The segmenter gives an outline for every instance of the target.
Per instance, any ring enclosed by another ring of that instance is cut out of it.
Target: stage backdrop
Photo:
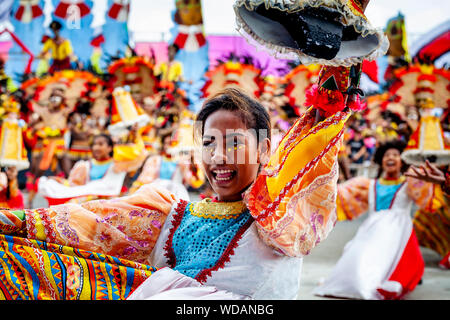
[[[186,81],[182,86],[191,102],[190,108],[195,111],[201,106],[201,89],[206,81],[203,77],[209,66],[208,51],[209,46],[204,34],[202,9],[201,0],[175,0],[175,9],[172,13],[172,17],[175,25],[171,30],[172,38],[169,42],[177,45],[180,49],[175,59],[183,63],[183,73]]]

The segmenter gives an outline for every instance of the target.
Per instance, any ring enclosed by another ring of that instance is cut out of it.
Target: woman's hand
[[[427,160],[426,159],[425,165],[421,165],[420,167],[412,166],[409,169],[405,174],[406,176],[429,182],[436,184],[441,185],[446,182],[446,178],[444,172],[439,169],[434,165]]]

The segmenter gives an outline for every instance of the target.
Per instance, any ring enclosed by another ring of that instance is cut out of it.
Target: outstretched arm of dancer
[[[363,177],[355,177],[338,185],[337,200],[336,202],[337,206],[337,217],[339,221],[344,220],[351,220],[355,219],[359,217],[363,214],[367,212],[368,208],[369,190],[370,183],[370,179]]]
[[[405,174],[407,177],[407,191],[408,195],[415,203],[419,208],[426,208],[431,205],[434,195],[434,191],[435,185],[440,185],[445,187],[445,183],[446,179],[444,173],[441,171],[428,161],[426,163],[417,167],[412,165]]]
[[[430,199],[429,193],[428,189],[430,189],[430,184],[440,187],[447,199],[450,197],[450,176],[447,172],[447,175],[433,164],[426,160],[425,164],[418,167],[412,165],[409,170],[405,174],[411,182],[411,191],[414,191],[414,186],[422,185],[422,189],[426,189],[422,193],[428,197],[421,197],[424,198],[421,202],[423,205],[427,205]],[[418,194],[422,194],[417,191],[416,192]],[[416,182],[420,180],[420,183]]]
[[[359,81],[360,72],[354,73],[351,68],[337,67],[323,67],[319,79],[319,84],[308,94],[307,102],[311,107],[292,127],[280,143],[277,149],[246,195],[247,205],[256,221],[261,238],[268,244],[283,254],[290,256],[302,256],[308,254],[318,243],[326,238],[337,221],[336,208],[338,169],[338,154],[342,144],[345,123],[351,114],[347,107],[355,102],[349,99],[352,86],[356,88]],[[329,87],[330,79],[334,79],[333,83],[339,87]]]
[[[167,216],[171,209],[172,205],[176,200],[173,195],[166,191],[149,186],[144,186],[132,195],[116,199],[91,201],[80,204],[67,204],[38,209],[22,210],[0,210],[0,232],[4,234],[20,235],[28,238],[102,253],[138,262],[145,263],[152,250]]]

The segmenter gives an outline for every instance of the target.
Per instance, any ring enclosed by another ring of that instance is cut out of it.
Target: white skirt
[[[165,267],[155,272],[134,291],[126,300],[244,300],[248,299],[247,297],[227,291],[218,289],[212,286],[204,286],[195,280],[167,267]]]
[[[320,296],[330,296],[344,298],[374,300],[384,299],[377,289],[382,289],[400,294],[403,290],[400,283],[388,280],[398,264],[413,231],[412,221],[407,212],[400,209],[391,209],[371,212],[367,218],[360,227],[354,238],[346,244],[341,257],[329,276],[322,285],[316,288],[313,293]]]

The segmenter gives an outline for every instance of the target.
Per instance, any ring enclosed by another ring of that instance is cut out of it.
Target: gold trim
[[[383,185],[397,185],[403,183],[406,179],[406,177],[405,176],[401,176],[400,178],[393,180],[387,180],[383,178],[381,178],[379,179],[379,183]]]
[[[101,161],[96,160],[92,158],[92,160],[91,158],[92,164],[97,165],[104,165],[112,162],[113,160],[112,158],[107,160]]]
[[[190,213],[195,216],[204,218],[215,219],[236,219],[242,213],[248,209],[243,201],[231,202],[214,202],[210,199],[205,199],[196,203],[190,207]]]

